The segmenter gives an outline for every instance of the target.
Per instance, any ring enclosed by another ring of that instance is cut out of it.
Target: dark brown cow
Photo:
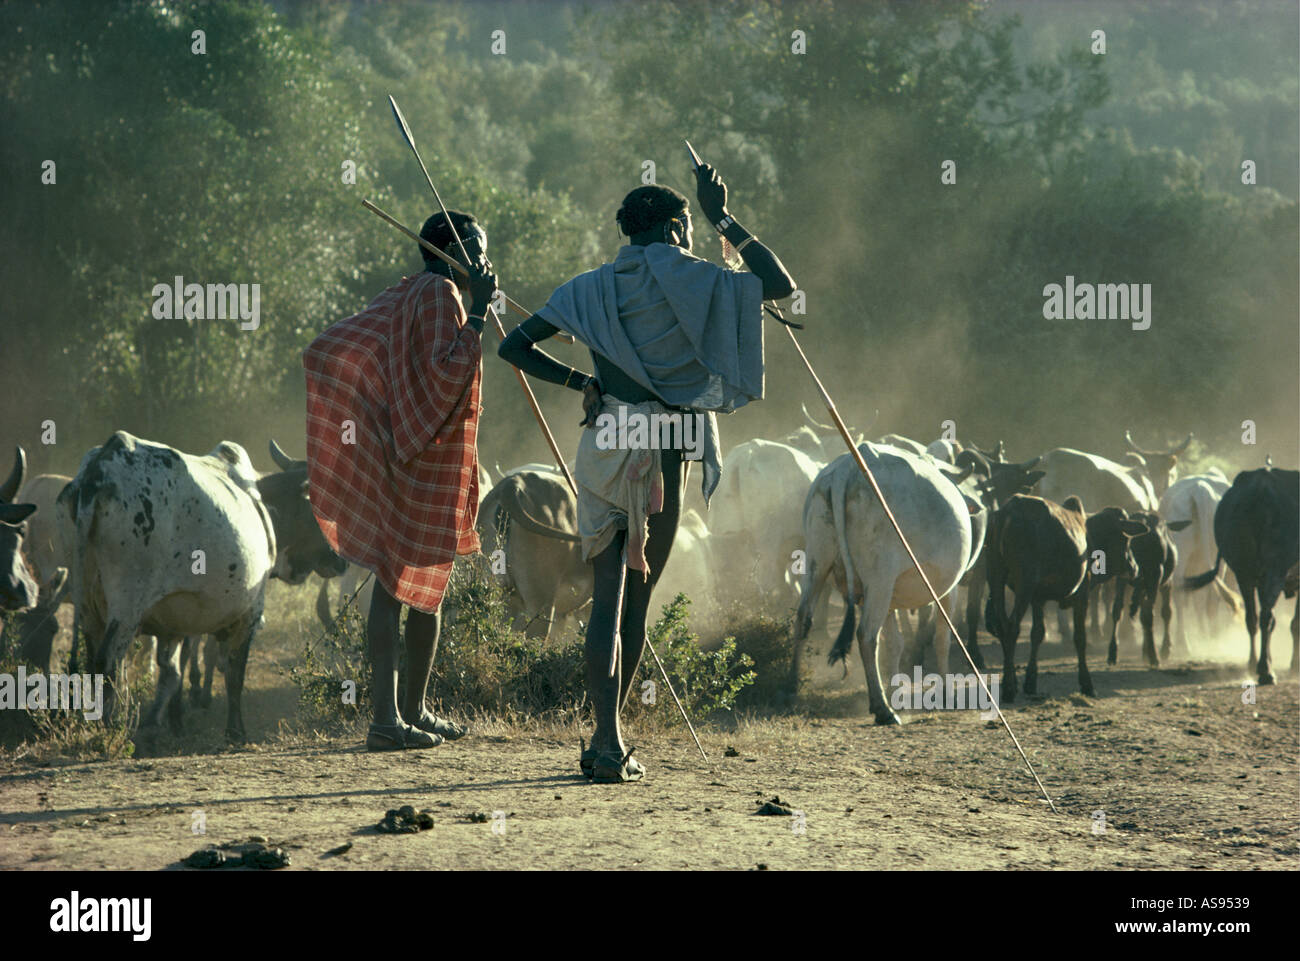
[[[1017,692],[1013,657],[1020,623],[1026,610],[1032,608],[1031,653],[1025,676],[1025,694],[1036,694],[1037,655],[1044,636],[1043,606],[1048,600],[1072,608],[1080,690],[1088,696],[1096,696],[1086,664],[1084,624],[1089,591],[1113,575],[1132,577],[1137,573],[1129,546],[1130,538],[1146,531],[1145,524],[1129,519],[1124,510],[1110,507],[1088,516],[1077,497],[1069,497],[1062,505],[1037,497],[1017,493],[994,516],[986,542],[989,594],[985,612],[987,629],[1002,641],[1004,664],[1001,696],[1006,703],[1014,700]],[[1010,618],[1005,611],[1004,590],[1009,587],[1016,595]]]
[[[1250,641],[1250,668],[1256,668],[1255,643],[1257,625],[1260,636],[1258,679],[1260,685],[1274,684],[1270,655],[1270,636],[1275,623],[1273,609],[1279,594],[1286,590],[1289,573],[1300,557],[1300,471],[1265,468],[1239,473],[1215,510],[1214,528],[1218,554],[1212,570],[1187,579],[1187,586],[1194,590],[1211,584],[1225,561],[1236,576],[1246,608],[1246,624]],[[1300,636],[1294,632],[1291,672],[1296,673],[1300,651]]]
[[[1172,577],[1177,561],[1177,551],[1169,535],[1170,531],[1181,531],[1192,524],[1190,520],[1173,521],[1166,524],[1156,512],[1142,512],[1131,515],[1146,526],[1146,531],[1131,540],[1131,549],[1137,568],[1137,577],[1132,579],[1116,578],[1107,663],[1113,666],[1117,660],[1117,630],[1123,607],[1126,588],[1131,585],[1133,590],[1129,617],[1140,611],[1143,634],[1143,655],[1151,667],[1159,666],[1159,657],[1168,657],[1171,649],[1170,623],[1172,615]],[[1154,606],[1157,595],[1161,597],[1161,612],[1163,623],[1163,637],[1161,653],[1157,656],[1154,641]]]

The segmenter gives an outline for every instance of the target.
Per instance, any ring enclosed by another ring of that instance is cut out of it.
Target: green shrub
[[[304,643],[300,663],[288,669],[289,678],[298,688],[298,718],[300,723],[310,728],[336,733],[353,730],[361,720],[371,717],[370,676],[364,617],[354,601],[337,614],[333,628],[325,632],[314,645],[311,641]]]
[[[442,632],[428,692],[435,712],[466,716],[485,715],[508,720],[569,718],[586,704],[584,639],[575,633],[548,640],[530,638],[510,628],[511,619],[502,589],[481,556],[457,560],[445,596]],[[305,644],[300,663],[287,671],[299,691],[299,721],[311,728],[335,732],[351,729],[370,716],[370,677],[364,626],[359,610],[350,610],[338,617],[336,625],[314,644]],[[734,707],[739,693],[754,681],[751,656],[737,650],[737,640],[728,637],[715,650],[703,651],[688,624],[688,598],[679,594],[649,631],[675,689],[693,718]],[[647,715],[639,693],[645,680],[655,681],[657,706],[667,705],[671,713],[656,716],[677,717],[666,691],[658,694],[661,680],[648,650],[640,667],[628,716]],[[344,703],[342,681],[356,682],[354,703]]]
[[[755,673],[748,669],[754,662],[749,655],[738,651],[735,637],[726,637],[715,649],[706,651],[701,648],[698,635],[689,629],[688,618],[689,598],[680,592],[663,610],[662,616],[648,631],[649,639],[659,654],[674,689],[692,719],[703,718],[717,711],[727,711],[733,708],[741,691],[754,682]],[[648,648],[643,657],[637,682],[638,689],[647,678],[659,686],[661,679]],[[656,702],[668,705],[672,717],[681,720],[669,696],[662,698],[657,693]]]

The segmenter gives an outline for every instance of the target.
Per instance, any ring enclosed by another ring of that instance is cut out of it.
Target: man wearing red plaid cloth
[[[477,433],[481,374],[481,330],[497,281],[485,254],[487,237],[471,214],[448,212],[464,245],[470,277],[454,284],[450,267],[421,248],[427,270],[380,293],[363,311],[328,328],[303,353],[307,387],[307,453],[313,510],[331,547],[349,561],[368,568],[376,578],[367,627],[375,715],[366,742],[368,750],[432,747],[465,734],[463,727],[428,713],[424,699],[440,633],[440,605],[456,555],[476,553],[480,546],[475,529],[478,501]],[[425,223],[420,236],[464,264],[465,260],[445,217],[439,212]],[[408,675],[398,711],[398,626],[402,604],[409,607],[405,632]],[[462,301],[467,293],[473,302],[467,316]]]

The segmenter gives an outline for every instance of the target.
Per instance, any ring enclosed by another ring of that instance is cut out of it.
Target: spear
[[[996,700],[989,690],[982,672],[976,666],[966,645],[906,538],[872,472],[863,457],[837,410],[833,400],[800,345],[790,324],[785,320],[779,307],[772,303],[764,303],[764,309],[782,324],[802,362],[813,381],[823,403],[855,463],[878,499],[886,516],[924,584],[935,605],[974,672],[980,686],[989,700],[1030,773],[1053,812],[1059,813],[1052,800],[1034,769]],[[693,171],[698,171],[702,161],[689,143],[685,141]]]

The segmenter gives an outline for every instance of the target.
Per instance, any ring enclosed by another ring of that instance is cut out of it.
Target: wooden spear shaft
[[[557,464],[572,492],[577,496],[576,486],[546,420],[522,371],[512,365],[515,374]],[[362,205],[464,275],[468,276],[468,272],[463,265],[405,226],[368,200],[363,198]],[[506,334],[503,324],[493,308],[489,307],[488,312],[492,319],[500,339],[504,341]],[[507,297],[506,302],[525,316],[532,315]]]
[[[1053,813],[1059,813],[986,683],[983,675],[975,665],[969,651],[900,527],[875,478],[839,414],[832,399],[815,371],[790,327],[783,325],[796,351],[813,380],[825,406],[860,471],[868,482],[939,612],[974,672],[980,686],[989,700]],[[780,309],[770,305],[766,308],[778,320],[782,319]]]

